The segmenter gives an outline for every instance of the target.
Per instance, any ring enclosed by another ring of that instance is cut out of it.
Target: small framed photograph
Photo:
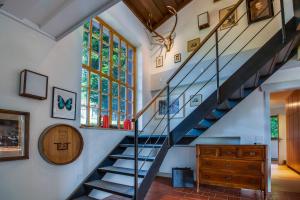
[[[163,56],[158,56],[156,59],[156,68],[162,67],[163,65]]]
[[[30,113],[26,112],[15,111],[7,110],[0,109],[0,161],[9,161],[16,160],[29,159],[29,135]]]
[[[209,27],[210,25],[210,20],[209,13],[207,12],[203,12],[205,13],[199,14],[197,18],[198,18],[198,26],[199,30],[201,30]]]
[[[202,94],[196,94],[198,95],[193,96],[195,95],[191,95],[190,98],[190,107],[194,107],[199,106],[202,102]]]
[[[221,30],[227,29],[237,25],[238,15],[237,10],[235,10],[224,22],[221,26],[220,29]],[[220,10],[219,13],[219,21],[220,21],[229,13],[227,12],[231,12],[231,11],[234,7],[235,6],[231,6]]]
[[[181,53],[177,53],[179,54],[175,54],[174,57],[174,63],[178,63],[181,62]]]
[[[76,108],[77,94],[74,92],[59,88],[55,87],[53,87],[53,91],[52,110],[52,118],[57,118],[61,119],[74,120],[76,119]]]
[[[272,18],[274,15],[274,10],[272,0],[247,0],[247,9],[248,23],[250,24],[267,19]]]
[[[187,50],[188,52],[192,52],[196,50],[200,45],[200,38],[196,38],[196,39],[191,40],[187,42]]]
[[[48,76],[35,72],[28,70],[27,71],[26,69],[22,71],[20,75],[20,82],[19,95],[25,97],[41,100],[43,100],[47,99],[48,89]]]
[[[183,95],[178,98],[178,96],[170,96],[170,103],[172,103],[172,105],[170,107],[170,117],[173,118],[183,118],[184,116],[185,107],[183,106],[184,104],[184,95]],[[167,117],[168,106],[167,103],[167,97],[160,97],[156,100],[155,105],[155,112],[158,111],[156,115],[156,119],[166,119]]]

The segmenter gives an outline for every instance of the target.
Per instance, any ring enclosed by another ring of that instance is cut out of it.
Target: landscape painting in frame
[[[171,96],[170,99],[170,103],[172,103],[169,109],[170,113],[170,118],[183,118],[184,116],[184,106],[183,108],[184,102],[184,96],[182,96],[178,98],[178,96]],[[159,97],[156,102],[156,106],[155,107],[157,112],[156,117],[158,119],[163,119],[161,118],[167,119],[167,113],[168,109],[167,102],[167,97]]]
[[[247,0],[247,10],[248,22],[249,24],[271,18],[274,16],[274,12],[272,0]]]
[[[235,10],[224,22],[221,26],[220,29],[221,30],[227,29],[232,27],[236,25],[237,25],[238,15],[237,17],[238,13],[237,15],[237,10]],[[219,18],[220,22],[229,12],[231,12],[234,7],[235,6],[231,6],[220,10],[219,13]]]
[[[23,159],[29,159],[29,153],[28,149],[29,147],[28,143],[29,139],[29,118],[30,114],[29,113],[14,111],[4,110],[0,109],[0,161],[18,160]]]
[[[76,118],[76,102],[77,94],[74,92],[73,92],[63,89],[55,87],[53,87],[53,93],[52,112],[52,117],[55,118],[71,120],[75,120]]]

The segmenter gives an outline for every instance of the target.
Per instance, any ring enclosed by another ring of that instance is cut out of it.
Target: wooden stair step
[[[111,182],[100,180],[96,180],[89,182],[85,183],[86,186],[91,188],[94,189],[99,190],[110,193],[126,197],[131,198],[133,197],[134,193],[134,187],[121,184]]]
[[[99,200],[88,196],[82,196],[80,197],[79,197],[75,199],[72,200]]]
[[[115,155],[110,155],[109,157],[113,159],[121,159],[130,160],[134,160],[134,158],[135,160],[134,155],[127,155],[117,154]],[[155,157],[149,156],[150,157],[146,156],[139,156],[138,159],[140,161],[154,161],[155,159]]]
[[[105,167],[99,168],[99,171],[110,173],[119,174],[123,175],[134,176],[134,169],[118,167],[110,166]],[[142,178],[146,176],[147,172],[146,170],[139,170],[139,177]]]

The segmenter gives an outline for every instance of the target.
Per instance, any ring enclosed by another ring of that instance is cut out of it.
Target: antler
[[[177,12],[176,9],[171,6],[167,6],[168,10],[171,14],[175,16],[175,24],[169,36],[172,36],[176,28],[178,20]]]

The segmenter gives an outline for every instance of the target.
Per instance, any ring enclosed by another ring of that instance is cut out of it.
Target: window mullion
[[[109,64],[110,62],[109,71],[109,84],[110,82],[109,89],[110,87],[109,94],[109,103],[110,101],[109,108],[109,120],[111,125],[112,123],[112,99],[113,101],[112,94],[112,79],[113,81],[112,77],[113,61],[113,34],[111,30],[109,28],[110,32],[109,31],[110,38],[110,42],[109,46],[110,50],[110,53],[109,58],[110,56]]]

